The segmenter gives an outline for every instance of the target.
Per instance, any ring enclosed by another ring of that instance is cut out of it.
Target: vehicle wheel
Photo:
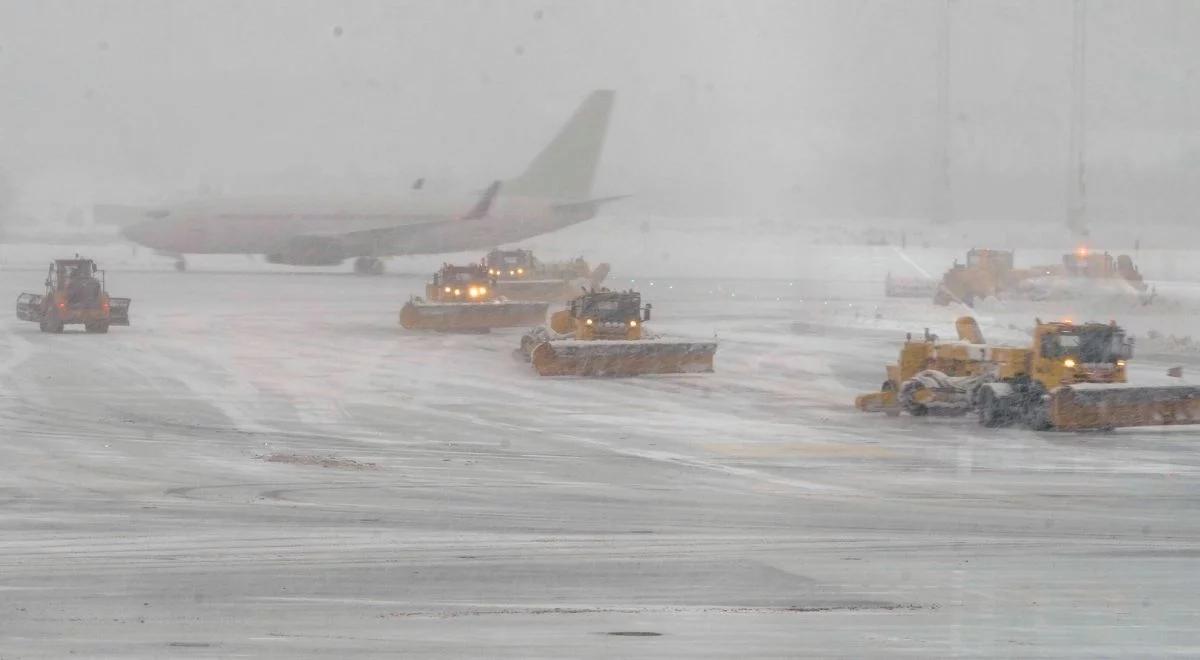
[[[39,328],[41,332],[48,332],[48,326],[47,321],[43,320],[39,322]]]
[[[914,380],[910,380],[901,385],[901,389],[897,398],[900,405],[906,412],[915,417],[920,417],[928,415],[929,411],[928,407],[915,401],[914,396],[920,391],[925,389],[924,383]]]
[[[95,322],[97,323],[85,324],[85,328],[88,333],[104,334],[108,332],[109,326],[108,322]]]
[[[1049,417],[1047,406],[1043,399],[1046,391],[1040,382],[1034,382],[1030,384],[1023,399],[1022,410],[1022,415],[1024,422],[1028,428],[1039,431],[1050,430],[1052,426]]]
[[[47,331],[53,333],[62,333],[64,329],[64,323],[60,320],[50,320],[46,322],[47,326]]]
[[[176,271],[181,272],[185,272],[187,269],[187,264],[185,259],[181,257],[177,259],[174,263],[174,267]]]
[[[382,275],[384,272],[384,264],[382,260],[374,257],[357,257],[354,263],[354,273],[362,275]]]
[[[985,386],[980,393],[978,410],[980,425],[993,428],[1005,426],[1011,423],[1010,412],[1001,398],[997,396],[991,388]]]

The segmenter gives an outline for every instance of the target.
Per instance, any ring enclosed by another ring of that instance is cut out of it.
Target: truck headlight
[[[638,321],[636,320],[631,320],[629,323],[630,327],[637,327],[638,323]]]
[[[457,296],[461,295],[461,290],[456,288],[453,292],[455,296]]]
[[[488,291],[486,287],[479,287],[479,295],[486,295]]]
[[[586,319],[585,323],[589,326],[593,325],[593,320],[589,318],[590,319]]]
[[[1116,362],[1116,366],[1120,367],[1124,367],[1126,365],[1126,361],[1124,360],[1117,360]]]
[[[1068,368],[1072,368],[1076,366],[1076,363],[1074,359],[1068,358],[1063,362],[1064,366]]]
[[[447,293],[451,293],[452,290],[451,287],[445,287],[444,292]]]
[[[517,274],[520,275],[524,273],[524,272],[523,268],[518,268],[517,270]]]
[[[469,297],[473,298],[478,296],[479,292],[478,288],[473,286],[468,289],[468,293]]]

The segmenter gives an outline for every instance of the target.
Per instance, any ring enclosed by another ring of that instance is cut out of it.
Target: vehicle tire
[[[381,259],[373,257],[357,257],[354,263],[354,273],[361,275],[369,275],[378,276],[384,274],[384,264]]]
[[[916,380],[910,380],[901,385],[901,389],[898,395],[898,401],[901,407],[912,416],[917,417],[922,417],[928,415],[929,411],[928,407],[913,400],[913,396],[920,390],[926,389],[924,384]]]
[[[48,332],[59,334],[64,331],[64,323],[60,320],[48,320],[47,323]]]
[[[986,427],[993,428],[1005,426],[1011,423],[1010,412],[1001,398],[997,396],[991,388],[985,386],[981,391],[979,397],[978,411],[980,424]]]
[[[1034,381],[1028,386],[1022,401],[1022,417],[1026,426],[1032,430],[1041,431],[1049,430],[1052,428],[1046,404],[1043,400],[1046,391],[1040,382]]]
[[[39,327],[40,331],[44,333],[49,331],[48,325],[46,321],[42,319],[39,323]]]
[[[86,333],[103,334],[108,333],[109,323],[105,322],[97,322],[95,323],[85,324]]]
[[[187,269],[187,264],[185,259],[181,257],[174,262],[174,267],[176,271],[181,272],[185,272]]]

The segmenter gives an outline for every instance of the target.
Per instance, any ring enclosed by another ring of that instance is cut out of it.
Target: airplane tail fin
[[[521,176],[505,184],[505,194],[521,196],[542,197],[558,200],[583,200],[590,196],[593,181],[605,140],[615,93],[611,90],[596,90],[589,95],[555,137],[536,157]]]

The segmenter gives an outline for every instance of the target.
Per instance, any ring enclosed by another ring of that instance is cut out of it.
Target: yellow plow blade
[[[689,373],[712,372],[714,355],[717,347],[716,342],[694,342],[655,340],[605,340],[587,341],[566,340],[541,343],[532,349],[531,361],[538,374],[544,376],[631,376],[645,374]]]
[[[1136,387],[1121,385],[1078,385],[1061,387],[1052,394],[1049,403],[1049,419],[1054,428],[1060,430],[1087,430],[1145,426],[1200,424],[1200,387],[1187,385],[1151,387]]]

